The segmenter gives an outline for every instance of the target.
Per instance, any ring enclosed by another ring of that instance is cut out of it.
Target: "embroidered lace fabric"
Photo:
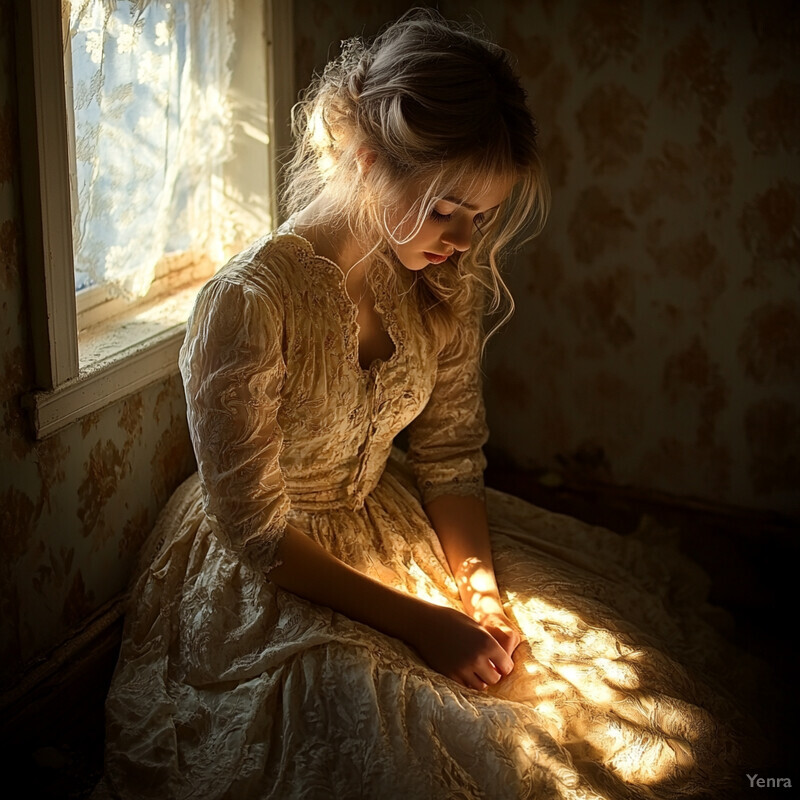
[[[733,662],[732,650],[708,622],[705,576],[667,547],[617,535],[483,487],[485,425],[481,398],[478,325],[438,358],[430,348],[415,310],[375,286],[376,307],[396,348],[391,358],[361,369],[354,306],[346,296],[339,267],[315,255],[308,241],[284,229],[256,244],[208,283],[198,299],[180,357],[199,472],[177,489],[149,538],[132,589],[121,653],[107,702],[106,772],[95,797],[154,798],[491,798],[562,798],[571,800],[719,796],[736,762],[736,737],[727,726],[738,714],[723,692],[702,680]],[[460,608],[457,591],[421,501],[452,492],[486,496],[496,570],[508,612],[524,633],[511,675],[485,692],[468,691],[432,670],[405,644],[277,588],[267,576],[287,520],[348,564],[390,585],[438,603]],[[404,427],[410,432],[408,458],[391,446]]]

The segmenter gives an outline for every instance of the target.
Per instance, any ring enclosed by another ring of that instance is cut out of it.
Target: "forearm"
[[[483,613],[494,613],[502,610],[495,576],[488,530],[488,522],[485,501],[473,496],[442,495],[426,504],[425,509],[442,546],[452,571],[467,613],[477,618]]]
[[[516,642],[508,644],[509,638],[452,608],[437,606],[391,588],[366,576],[337,559],[296,528],[289,526],[277,549],[277,564],[269,574],[272,581],[281,587],[316,603],[327,606],[410,644],[431,667],[467,686],[480,689],[495,683],[514,668],[510,657]]]
[[[393,636],[410,643],[425,611],[423,601],[398,591],[370,578],[339,560],[296,528],[290,525],[279,545],[276,556],[278,563],[269,573],[270,579],[279,586],[320,605],[326,606]]]

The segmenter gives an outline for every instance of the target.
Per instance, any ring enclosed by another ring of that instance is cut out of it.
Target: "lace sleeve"
[[[285,371],[282,349],[282,317],[268,297],[246,285],[217,278],[202,289],[187,327],[187,335],[179,357],[187,401],[187,415],[203,492],[204,509],[211,526],[222,542],[263,573],[274,565],[275,550],[283,534],[290,505],[279,464],[283,436],[277,421],[280,393]]]
[[[424,503],[445,494],[484,496],[483,473],[486,463],[482,448],[488,437],[483,400],[480,364],[481,326],[479,309],[477,308],[464,328],[439,356],[437,377],[432,394],[424,410],[409,426],[409,456]]]

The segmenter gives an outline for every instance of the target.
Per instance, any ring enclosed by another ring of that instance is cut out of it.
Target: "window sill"
[[[89,328],[79,334],[80,371],[78,375],[49,391],[37,391],[26,396],[24,402],[31,412],[35,437],[41,440],[88,415],[141,390],[147,386],[178,372],[178,354],[185,335],[185,324],[201,282],[128,312],[100,325]]]

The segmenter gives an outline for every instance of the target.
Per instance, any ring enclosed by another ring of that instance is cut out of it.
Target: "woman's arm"
[[[364,575],[336,558],[296,528],[289,525],[277,548],[277,564],[269,573],[269,578],[279,586],[320,605],[324,605],[406,642],[416,649],[431,667],[468,687],[479,689],[496,682],[513,668],[513,662],[491,634],[464,614],[453,609],[437,606],[393,589]]]
[[[461,496],[449,494],[436,497],[425,504],[425,509],[441,543],[457,584],[466,613],[493,635],[510,657],[520,641],[520,635],[505,614],[495,576],[489,539],[486,506],[483,500],[474,496]]]

